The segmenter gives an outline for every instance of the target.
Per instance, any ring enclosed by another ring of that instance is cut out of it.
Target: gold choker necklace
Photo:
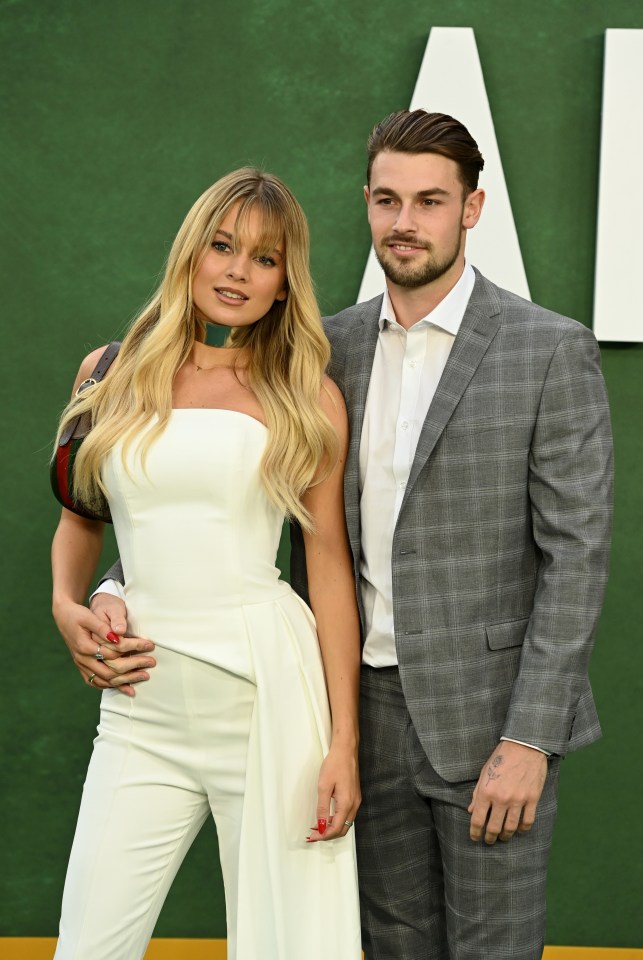
[[[219,362],[209,366],[205,366],[198,363],[190,357],[187,358],[190,363],[196,368],[196,372],[207,372],[219,368],[225,369],[234,365],[234,358],[239,352],[239,348],[219,348],[226,351],[227,356],[221,356],[221,362]],[[228,357],[232,354],[233,363],[229,362]]]
[[[206,372],[214,369],[218,366],[223,366],[218,364],[208,367],[203,367],[199,365],[194,361],[188,358],[190,363],[193,364],[196,369],[196,372],[206,371]]]

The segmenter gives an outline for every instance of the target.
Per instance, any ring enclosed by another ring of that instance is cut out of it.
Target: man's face
[[[466,195],[455,161],[433,153],[411,154],[384,150],[376,156],[372,166],[370,184],[364,188],[375,253],[388,279],[400,287],[417,288],[433,282],[450,271],[461,272],[464,259],[465,231],[478,221],[484,198],[484,191],[478,190]]]

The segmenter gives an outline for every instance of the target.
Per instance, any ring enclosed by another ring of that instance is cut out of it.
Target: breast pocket
[[[483,419],[472,419],[448,424],[445,431],[447,438],[452,439],[473,438],[484,435],[488,436],[492,432],[498,429],[498,420],[494,418],[485,418]]]

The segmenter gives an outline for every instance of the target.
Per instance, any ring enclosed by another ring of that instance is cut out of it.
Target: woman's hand
[[[145,638],[118,636],[119,623],[124,634],[126,619],[125,606],[119,598],[109,597],[108,605],[99,606],[100,615],[98,616],[82,605],[71,601],[60,601],[54,604],[53,614],[57,626],[84,681],[99,689],[114,688],[129,696],[136,696],[132,684],[150,679],[147,670],[155,666],[156,662],[149,654],[154,648],[153,642]],[[108,596],[101,594],[101,598]]]
[[[317,822],[306,842],[315,842],[319,840],[329,840],[345,836],[351,828],[361,801],[357,753],[357,748],[346,745],[332,744],[328,754],[322,763],[318,784]],[[331,797],[333,801],[334,812],[331,817]]]

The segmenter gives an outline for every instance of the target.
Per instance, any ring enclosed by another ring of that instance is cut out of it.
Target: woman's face
[[[235,237],[238,204],[231,209],[222,222],[209,249],[193,278],[193,298],[197,313],[203,319],[212,323],[232,327],[252,325],[265,315],[276,300],[283,301],[287,296],[285,256],[285,244],[281,240],[273,250],[258,250],[257,241],[261,234],[261,213],[252,207],[246,218],[244,237]]]

